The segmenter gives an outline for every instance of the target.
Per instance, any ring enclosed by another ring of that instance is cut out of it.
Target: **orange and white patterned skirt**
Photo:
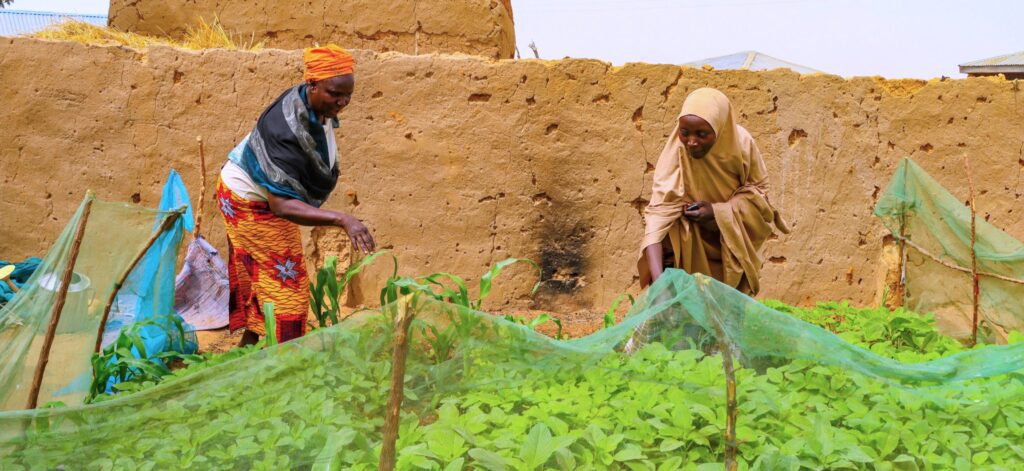
[[[304,263],[300,232],[297,224],[273,215],[267,202],[246,200],[233,192],[220,180],[217,189],[217,202],[225,222],[228,241],[228,265],[230,289],[229,330],[233,331],[244,328],[261,336],[266,334],[262,307],[265,302],[273,302],[278,340],[282,342],[301,337],[306,331],[306,321],[309,304],[308,277]]]

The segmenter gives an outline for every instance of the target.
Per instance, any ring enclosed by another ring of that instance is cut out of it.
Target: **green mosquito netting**
[[[898,240],[906,238],[904,271],[905,293],[904,305],[915,311],[934,313],[941,329],[950,336],[965,338],[971,336],[973,312],[973,290],[970,243],[971,217],[970,208],[951,194],[913,161],[905,158],[900,164],[890,184],[876,205],[875,213]],[[1008,331],[1024,329],[1024,285],[994,276],[982,275],[980,279],[980,308],[981,332],[988,334],[990,340],[1005,340]],[[1024,281],[1024,244],[979,217],[976,222],[976,250],[978,272]]]
[[[978,348],[913,364],[900,362],[853,345],[834,334],[769,307],[707,277],[670,269],[642,295],[621,323],[580,339],[556,340],[496,316],[414,294],[376,311],[362,311],[334,326],[98,405],[0,413],[0,469],[376,469],[392,368],[392,341],[399,312],[414,314],[409,337],[397,461],[399,469],[721,469],[725,410],[722,350],[735,357],[739,416],[736,432],[740,469],[859,468],[892,469],[968,469],[973,465],[1007,466],[1024,458],[1019,439],[1024,431],[1024,411],[1018,401],[1023,391],[1024,344]]]
[[[92,380],[91,356],[95,348],[101,317],[115,286],[166,219],[175,213],[97,200],[90,194],[82,203],[35,272],[12,301],[0,309],[0,404],[5,411],[24,409],[27,405],[45,336],[58,298],[64,272],[71,260],[72,246],[81,225],[84,231],[42,379],[37,404],[41,406],[54,401],[74,406],[82,403]],[[178,246],[192,214],[181,211],[172,226],[163,230],[136,265],[113,298],[103,343],[109,343],[121,328],[144,319],[150,321],[141,329],[149,356],[177,345],[194,345],[194,334],[173,330],[174,274]],[[164,191],[163,203],[177,207],[188,202],[184,187],[176,173],[172,172]]]

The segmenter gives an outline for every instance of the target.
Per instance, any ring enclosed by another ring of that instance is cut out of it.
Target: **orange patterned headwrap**
[[[337,76],[353,74],[355,61],[353,57],[349,52],[334,44],[304,49],[303,56],[305,67],[303,79],[307,81],[313,80],[317,81]]]

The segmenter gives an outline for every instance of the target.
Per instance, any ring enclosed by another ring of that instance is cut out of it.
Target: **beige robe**
[[[715,89],[703,88],[690,93],[678,116],[695,115],[707,121],[716,132],[715,144],[703,159],[694,159],[688,156],[679,138],[678,122],[663,150],[656,166],[651,200],[645,212],[645,234],[641,244],[638,264],[642,285],[647,286],[651,280],[645,249],[652,244],[661,243],[667,235],[674,250],[675,266],[691,273],[702,273],[751,295],[760,290],[759,273],[763,263],[760,253],[763,244],[773,232],[773,226],[783,233],[789,233],[789,227],[768,199],[767,171],[759,150],[748,131],[736,124],[731,105],[725,95]],[[700,228],[698,224],[683,217],[684,206],[697,201],[711,202],[719,230],[718,234]]]

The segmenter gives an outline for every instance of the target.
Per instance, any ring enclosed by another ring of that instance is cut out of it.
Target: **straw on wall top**
[[[259,50],[263,48],[263,42],[253,38],[236,42],[216,18],[211,23],[200,18],[196,24],[188,27],[184,38],[180,40],[142,35],[135,33],[120,31],[110,27],[103,27],[81,21],[69,19],[53,25],[41,31],[27,36],[33,38],[63,41],[69,41],[92,45],[119,45],[140,49],[155,45],[161,45],[191,50],[218,49]]]

